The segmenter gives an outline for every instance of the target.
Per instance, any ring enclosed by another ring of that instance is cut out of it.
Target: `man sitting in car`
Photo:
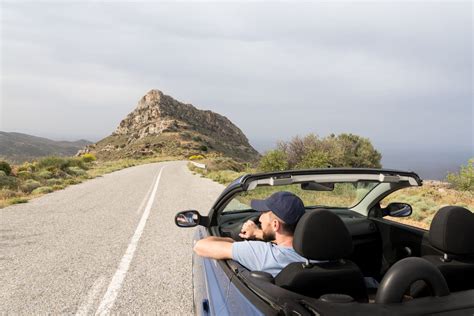
[[[240,237],[248,240],[237,242],[230,238],[218,237],[211,236],[197,241],[194,247],[195,253],[201,256],[217,259],[232,259],[237,261],[251,271],[262,271],[267,272],[275,276],[285,267],[289,264],[295,262],[303,262],[307,261],[293,249],[293,237],[296,225],[301,217],[305,212],[305,208],[301,199],[297,196],[290,192],[278,192],[273,194],[265,200],[251,200],[251,207],[256,210],[262,212],[259,219],[261,226],[260,230],[253,221],[248,221],[242,226]]]

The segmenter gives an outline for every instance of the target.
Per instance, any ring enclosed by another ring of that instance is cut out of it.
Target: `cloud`
[[[373,139],[378,145],[403,141],[410,145],[423,144],[468,148],[473,145],[472,102],[472,4],[468,2],[377,2],[357,3],[348,2],[294,3],[145,3],[43,3],[2,3],[2,129],[26,131],[45,136],[56,135],[99,138],[108,135],[148,89],[158,88],[182,101],[226,115],[241,128],[251,140],[273,141],[311,132],[325,135],[334,132],[354,132]]]

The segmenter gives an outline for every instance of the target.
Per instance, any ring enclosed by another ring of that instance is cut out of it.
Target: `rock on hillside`
[[[112,135],[100,141],[96,144],[86,147],[82,152],[94,152],[99,158],[112,159],[130,157],[139,157],[160,155],[179,156],[187,156],[195,154],[205,154],[214,153],[242,160],[255,160],[258,156],[258,152],[249,144],[248,140],[241,130],[225,117],[211,111],[199,110],[192,105],[182,103],[164,94],[158,90],[152,90],[142,97],[135,109],[121,122]]]

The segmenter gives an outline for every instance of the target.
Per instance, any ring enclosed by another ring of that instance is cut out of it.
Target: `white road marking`
[[[79,308],[76,313],[76,316],[88,315],[89,314],[89,310],[98,294],[100,290],[103,286],[106,280],[105,276],[99,276],[101,277],[97,278],[91,287],[85,299],[81,304]]]
[[[96,315],[105,315],[109,314],[114,304],[126,275],[143,231],[147,220],[149,216],[152,205],[155,198],[162,172],[165,167],[162,167],[155,182],[152,193],[149,199],[140,221],[134,234],[116,272],[113,277],[105,294],[95,314]]]

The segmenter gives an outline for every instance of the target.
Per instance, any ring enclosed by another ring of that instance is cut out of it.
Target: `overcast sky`
[[[1,97],[0,130],[21,132],[58,139],[86,138],[95,141],[109,135],[149,89],[156,88],[181,101],[225,115],[243,130],[252,143],[260,150],[270,147],[278,140],[286,140],[295,135],[314,133],[323,136],[333,133],[351,132],[371,139],[377,148],[441,148],[473,155],[473,44],[472,2],[397,2],[255,3],[227,3],[73,2],[3,2],[1,6]]]

